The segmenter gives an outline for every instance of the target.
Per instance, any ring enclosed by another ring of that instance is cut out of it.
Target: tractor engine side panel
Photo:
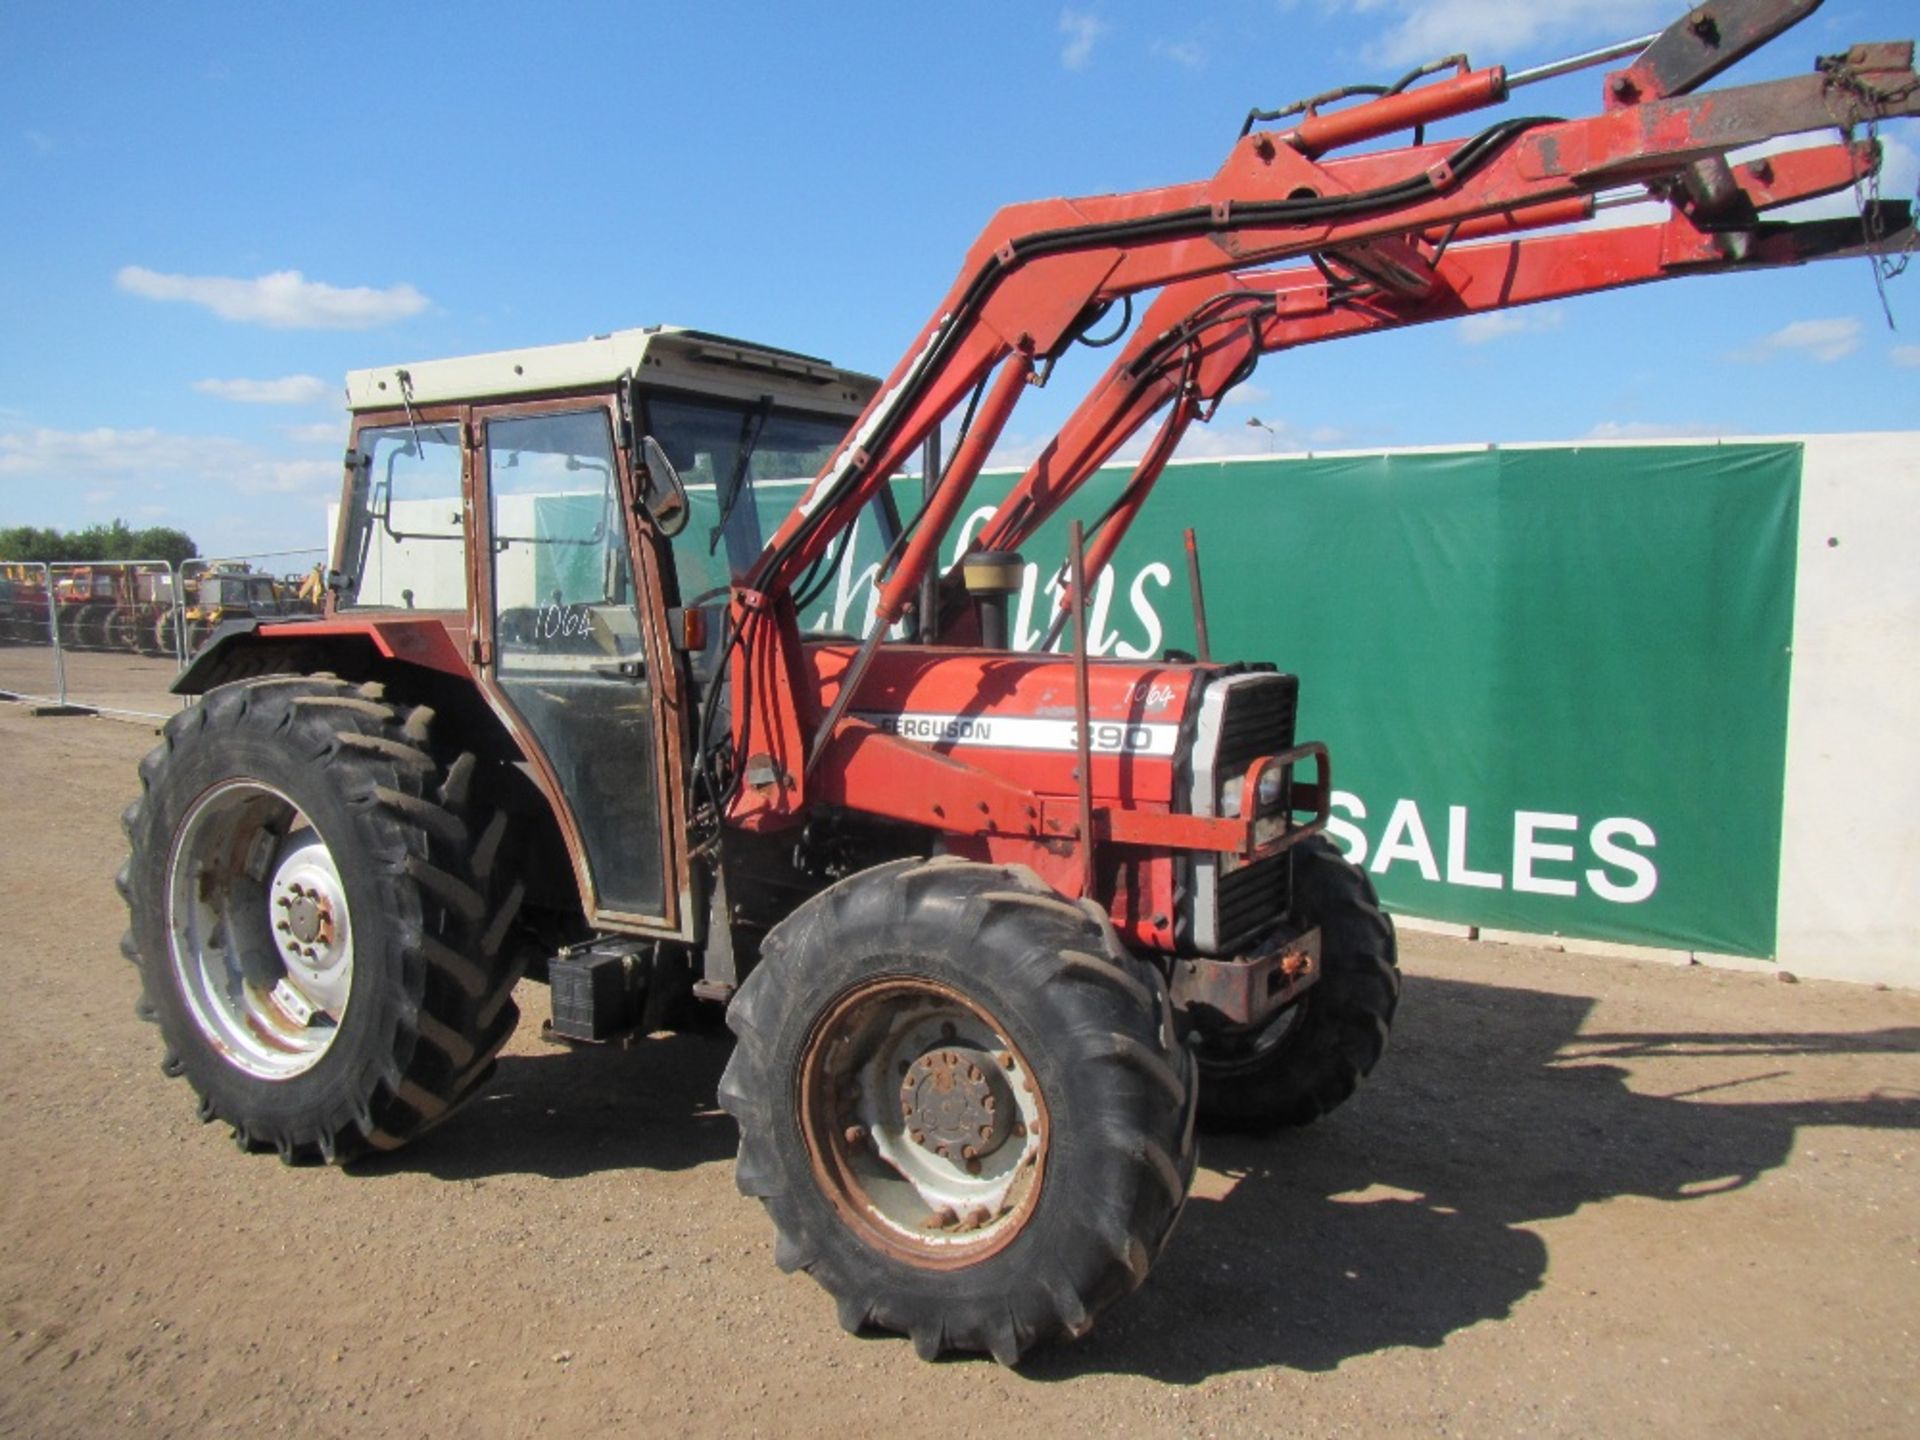
[[[1064,658],[900,645],[881,647],[861,685],[849,713],[881,731],[982,769],[1038,794],[1065,797],[1076,793],[1077,730],[1073,663]],[[1096,801],[1133,808],[1170,807],[1179,787],[1177,775],[1186,747],[1189,700],[1203,671],[1193,666],[1121,661],[1094,661],[1089,665],[1092,792]],[[808,646],[822,707],[832,704],[855,648],[842,644]]]

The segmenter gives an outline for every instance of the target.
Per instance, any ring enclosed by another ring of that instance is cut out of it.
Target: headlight
[[[1257,779],[1254,816],[1260,817],[1274,810],[1281,802],[1285,786],[1286,766],[1275,760],[1262,767]],[[1243,774],[1227,780],[1222,787],[1219,812],[1224,818],[1241,818],[1245,778]]]
[[[1256,794],[1257,814],[1262,814],[1271,810],[1281,802],[1285,785],[1286,767],[1275,761],[1263,768],[1258,778]]]

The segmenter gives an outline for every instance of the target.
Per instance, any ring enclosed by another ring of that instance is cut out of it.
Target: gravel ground
[[[1152,1279],[1084,1341],[1007,1372],[985,1362],[919,1363],[905,1340],[843,1336],[824,1291],[772,1266],[769,1222],[731,1184],[732,1126],[712,1101],[726,1042],[696,1036],[586,1054],[540,1044],[541,992],[520,996],[529,1018],[481,1100],[410,1150],[354,1170],[294,1169],[236,1151],[159,1072],[156,1033],[133,1017],[134,980],[117,953],[119,816],[151,733],[124,721],[42,718],[0,704],[0,950],[9,996],[0,1018],[0,1434],[534,1436],[617,1426],[624,1433],[714,1435],[911,1432],[1172,1435],[1912,1435],[1920,1432],[1920,1234],[1915,1129],[1920,1120],[1920,995],[1408,936],[1402,1023],[1376,1080],[1327,1123],[1265,1142],[1209,1141],[1193,1201]]]

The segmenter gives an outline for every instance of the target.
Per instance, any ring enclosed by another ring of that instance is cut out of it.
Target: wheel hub
[[[954,1163],[976,1160],[997,1150],[1010,1134],[1016,1106],[993,1058],[978,1050],[960,1047],[943,1047],[923,1054],[909,1064],[900,1089],[901,1110],[910,1136],[916,1144]]]
[[[275,944],[288,967],[302,974],[320,976],[336,968],[344,957],[338,916],[345,914],[344,897],[339,894],[339,879],[330,857],[309,848],[295,851],[278,869],[270,888]]]

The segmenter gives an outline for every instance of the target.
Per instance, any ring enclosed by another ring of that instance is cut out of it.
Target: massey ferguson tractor
[[[553,1037],[585,1044],[664,1029],[721,1009],[738,1039],[719,1091],[740,1129],[737,1184],[771,1213],[782,1268],[806,1270],[836,1298],[841,1323],[909,1334],[921,1355],[981,1350],[1010,1365],[1036,1345],[1078,1335],[1146,1277],[1184,1205],[1200,1125],[1259,1131],[1311,1121],[1343,1102],[1380,1059],[1399,993],[1394,934],[1367,881],[1323,836],[1332,781],[1326,747],[1295,735],[1297,681],[1270,657],[1212,656],[1194,563],[1195,651],[1136,661],[1088,657],[1085,599],[1185,431],[1271,350],[1656,280],[1898,251],[1914,240],[1909,206],[1866,199],[1843,221],[1769,221],[1773,208],[1827,193],[1873,194],[1879,119],[1920,113],[1911,44],[1859,44],[1798,78],[1703,90],[1703,83],[1814,9],[1818,0],[1719,0],[1652,36],[1515,74],[1450,57],[1385,86],[1357,86],[1249,119],[1217,173],[1191,184],[1005,208],[973,245],[952,288],[884,382],[786,351],[666,326],[556,346],[352,373],[352,424],[323,614],[222,624],[175,687],[197,697],[143,762],[120,885],[132,915],[125,945],[174,1074],[246,1149],[336,1163],[405,1145],[479,1093],[515,1023],[522,978],[550,985]],[[1158,292],[1103,379],[949,567],[942,548],[1015,404],[1074,343],[1121,333],[1145,291]],[[1028,653],[1008,648],[1007,602],[1037,529],[1156,414],[1165,417],[1114,504],[1070,528],[1048,640]],[[1541,79],[1611,63],[1597,115],[1501,118],[1452,140],[1426,133]],[[874,583],[863,624],[836,629],[824,595],[858,564]],[[1618,202],[1658,202],[1658,221],[1607,229],[1592,217]],[[1838,130],[1813,147],[1729,160],[1762,141]]]

